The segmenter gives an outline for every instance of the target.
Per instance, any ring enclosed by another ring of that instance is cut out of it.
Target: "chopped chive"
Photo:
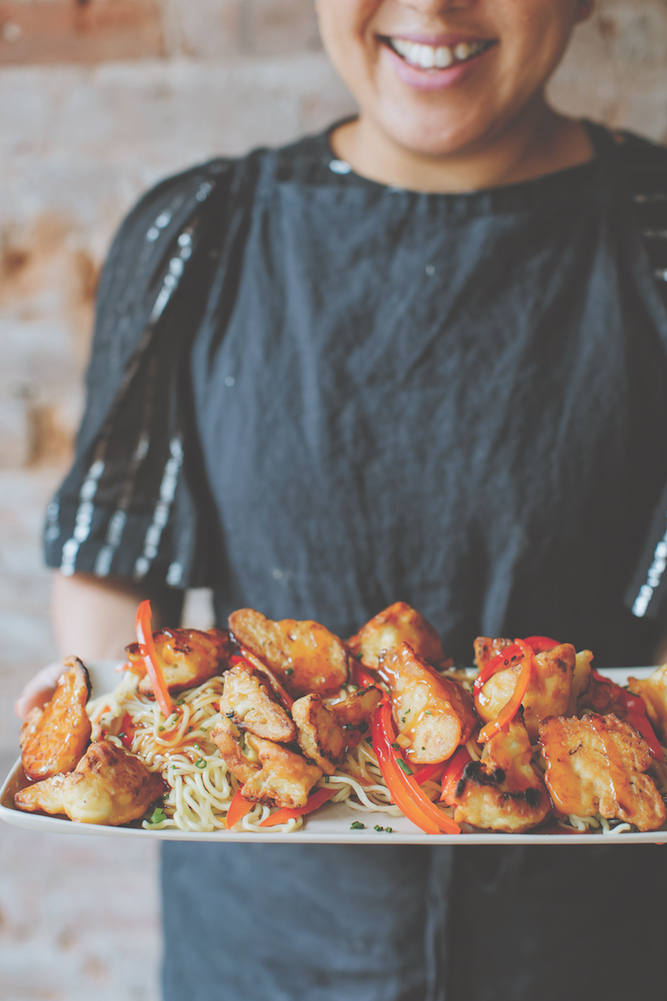
[[[200,758],[195,762],[195,767],[199,768],[200,769],[205,769],[207,764],[205,760],[206,759]]]
[[[365,824],[359,821],[354,821],[351,825],[351,829],[354,830],[360,830],[365,829]]]
[[[425,711],[424,715],[430,716],[432,715],[431,711]]]
[[[374,827],[374,830],[378,832],[382,832],[386,829],[385,828],[381,826],[376,824]]]
[[[401,718],[401,723],[405,724],[406,720],[406,718],[407,717],[403,716]]]
[[[167,819],[166,816],[161,808],[156,808],[150,818],[149,823],[153,824],[157,824],[161,823]]]
[[[126,738],[127,735],[123,732],[122,732],[118,734],[118,737],[122,739],[122,738]]]
[[[393,828],[390,827],[386,827],[385,830],[386,833],[393,833]]]
[[[401,747],[399,744],[394,742],[394,743],[391,744],[391,747],[395,750],[399,752],[401,751]]]
[[[406,775],[413,775],[413,772],[402,758],[397,758],[396,760],[398,765],[401,769]]]
[[[421,748],[422,751],[425,751],[426,749],[423,745]]]
[[[202,749],[200,747],[196,742],[193,746],[195,749],[200,750]]]
[[[159,732],[163,732],[165,730],[165,726],[162,725],[158,727]]]
[[[325,774],[324,779],[325,784],[329,784],[330,776]]]
[[[289,676],[291,676],[294,672],[293,673],[293,668],[288,668],[285,670],[285,674]]]

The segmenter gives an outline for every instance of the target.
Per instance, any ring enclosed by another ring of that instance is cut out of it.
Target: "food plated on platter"
[[[79,659],[68,659],[52,702],[26,719],[21,736],[23,773],[16,779],[12,807],[28,817],[67,817],[78,826],[122,829],[126,825],[163,837],[301,837],[322,828],[321,818],[336,816],[336,840],[404,835],[410,830],[419,838],[485,839],[616,834],[641,840],[662,829],[666,819],[667,773],[662,746],[667,740],[667,667],[620,686],[591,668],[592,654],[541,636],[526,639],[479,638],[474,642],[475,670],[457,669],[446,657],[436,630],[414,609],[403,603],[392,605],[344,642],[317,622],[271,621],[251,608],[232,613],[227,630],[150,629],[150,606],[143,602],[138,612],[138,642],[130,645],[119,683],[112,692],[90,699],[88,672]]]

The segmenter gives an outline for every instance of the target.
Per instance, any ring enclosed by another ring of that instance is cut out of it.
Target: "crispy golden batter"
[[[64,662],[65,671],[60,678],[54,695],[44,709],[33,708],[22,726],[20,738],[23,768],[27,776],[34,780],[47,779],[57,774],[72,771],[84,753],[91,736],[91,724],[85,709],[90,693],[90,683],[88,673],[82,662],[77,657],[69,657]]]
[[[224,680],[223,695],[220,701],[220,712],[232,719],[235,724],[259,737],[279,742],[289,742],[295,739],[296,733],[295,727],[285,710],[271,695],[268,681],[249,666],[238,664],[225,673]]]
[[[561,644],[548,651],[535,655],[530,684],[522,703],[524,710],[524,721],[532,742],[537,740],[540,721],[546,717],[565,713],[569,705],[576,654],[574,647],[570,644]],[[513,694],[521,669],[520,662],[495,673],[475,696],[475,706],[481,718],[486,722],[496,718]]]
[[[298,744],[308,759],[312,760],[328,774],[333,774],[343,760],[350,747],[356,746],[362,734],[368,730],[370,717],[381,701],[382,694],[376,687],[356,692],[341,702],[329,707],[324,705],[320,696],[315,694],[307,695],[294,702],[291,713],[298,728]]]
[[[323,774],[321,769],[306,762],[304,758],[283,746],[250,734],[242,734],[230,720],[223,719],[209,734],[219,748],[220,754],[227,766],[242,785],[242,794],[247,799],[272,806],[298,808],[306,805],[310,791]]]
[[[631,692],[644,699],[647,714],[656,732],[663,744],[667,743],[667,664],[660,667],[645,679],[628,678],[628,687]]]
[[[273,621],[253,609],[240,609],[229,616],[229,626],[236,639],[258,657],[264,660],[291,694],[297,697],[311,693],[327,694],[336,692],[348,679],[347,652],[340,639],[320,624],[310,620],[302,621],[291,620]]]
[[[503,652],[503,650],[512,645],[513,640],[505,638],[499,638],[477,637],[473,643],[475,664],[479,670],[483,669],[490,661]]]
[[[394,718],[399,730],[398,740],[410,762],[417,764],[436,763],[448,759],[460,743],[464,743],[477,724],[471,697],[457,682],[443,678],[425,661],[415,654],[407,643],[402,643],[392,649],[384,652],[380,660],[380,674],[390,687]]]
[[[261,765],[258,755],[249,747],[244,734],[230,719],[222,718],[210,732],[210,738],[217,745],[221,757],[229,769],[239,782],[246,783],[254,772],[261,769]]]
[[[169,693],[174,694],[201,685],[210,678],[223,672],[227,669],[231,652],[231,643],[229,635],[226,631],[215,629],[206,631],[186,629],[164,629],[153,634],[158,661],[162,670]],[[138,643],[133,643],[125,648],[132,670],[140,676],[139,693],[151,694],[153,690]]]
[[[467,823],[480,828],[509,833],[521,833],[542,822],[550,811],[551,804],[543,781],[531,764],[532,750],[528,733],[521,719],[518,715],[505,731],[501,731],[487,741],[481,762],[470,762],[466,767],[453,795],[447,797],[447,804],[456,806],[455,819],[458,823]]]
[[[384,651],[392,648],[403,642],[408,643],[419,657],[435,666],[441,665],[445,661],[445,656],[439,635],[435,629],[420,613],[405,602],[396,602],[378,614],[362,627],[358,633],[347,641],[347,646],[351,653],[367,667],[377,670],[380,656]]]
[[[117,826],[142,817],[152,802],[162,795],[164,788],[160,773],[151,773],[140,760],[110,742],[104,740],[92,744],[73,772],[56,775],[18,792],[15,796],[15,804],[19,809],[30,812],[42,811],[51,814],[65,814],[74,822]]]
[[[540,742],[547,767],[545,779],[554,803],[561,812],[578,816],[592,816],[599,812],[608,819],[616,818],[634,824],[641,831],[655,830],[665,822],[667,811],[651,777],[644,774],[652,761],[647,743],[634,728],[614,715],[586,714],[581,719],[560,717],[550,718],[540,726]]]

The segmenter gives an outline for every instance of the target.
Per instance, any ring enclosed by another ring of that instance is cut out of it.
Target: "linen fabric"
[[[315,618],[344,637],[392,601],[406,600],[438,627],[449,655],[469,664],[474,636],[546,634],[594,650],[598,666],[650,663],[661,620],[632,614],[626,600],[667,481],[667,320],[642,239],[620,150],[605,130],[589,125],[596,155],[590,164],[510,187],[453,195],[430,195],[389,188],[364,179],[332,155],[325,135],[235,161],[216,161],[165,182],[141,202],[121,229],[104,274],[84,422],[72,471],[48,511],[46,545],[49,565],[183,587],[211,586],[220,625],[233,608],[253,606],[273,618]],[[499,982],[508,998],[559,997],[575,971],[582,985],[628,982],[632,954],[647,957],[639,976],[647,990],[666,972],[648,949],[665,869],[659,849],[436,849],[169,844],[163,851],[166,948],[164,998],[258,998],[482,1001]],[[589,899],[616,885],[619,906],[599,912]],[[632,138],[637,157],[660,158],[657,149]],[[561,970],[552,958],[555,940],[570,950]],[[629,943],[628,956],[607,954],[619,938]],[[638,910],[634,879],[642,886],[644,907]]]

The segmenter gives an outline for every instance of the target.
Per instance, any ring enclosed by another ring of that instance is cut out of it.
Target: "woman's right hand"
[[[54,692],[59,678],[65,669],[61,661],[54,661],[39,671],[25,686],[15,705],[15,712],[23,721],[34,707],[43,707],[51,698]]]

